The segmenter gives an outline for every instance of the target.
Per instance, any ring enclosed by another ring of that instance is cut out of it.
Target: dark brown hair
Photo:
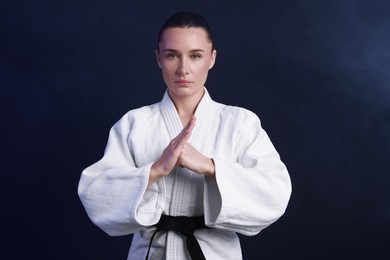
[[[196,13],[192,12],[185,11],[181,11],[181,12],[174,13],[174,14],[170,16],[162,26],[158,35],[158,40],[157,44],[160,44],[161,38],[165,30],[169,28],[202,28],[205,30],[209,40],[212,44],[212,51],[214,48],[213,43],[213,39],[211,29],[209,25],[205,19],[200,15]],[[157,46],[157,51],[159,51],[158,45]]]

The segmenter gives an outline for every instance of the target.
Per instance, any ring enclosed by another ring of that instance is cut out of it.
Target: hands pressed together
[[[149,180],[148,186],[161,177],[166,176],[172,171],[174,167],[179,167],[186,168],[190,170],[199,174],[203,174],[211,177],[215,177],[215,171],[214,164],[212,159],[205,156],[194,148],[192,145],[187,142],[191,135],[193,129],[195,125],[196,118],[193,116],[187,125],[183,129],[178,136],[175,137],[164,150],[160,158],[152,165]]]

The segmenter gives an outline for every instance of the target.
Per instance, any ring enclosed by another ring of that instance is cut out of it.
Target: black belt
[[[182,216],[173,216],[161,215],[159,222],[153,226],[157,227],[150,240],[148,251],[145,259],[147,260],[149,256],[149,252],[152,244],[153,239],[157,232],[162,231],[176,231],[180,233],[186,237],[186,245],[192,260],[204,260],[206,259],[204,255],[198,242],[193,234],[195,230],[209,228],[205,225],[203,216],[190,217]]]

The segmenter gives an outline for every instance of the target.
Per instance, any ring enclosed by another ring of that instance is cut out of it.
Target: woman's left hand
[[[186,142],[183,147],[182,152],[180,155],[178,160],[176,166],[186,168],[192,171],[197,173],[206,175],[213,178],[215,177],[215,168],[214,163],[212,159],[205,156],[193,147],[190,143]]]

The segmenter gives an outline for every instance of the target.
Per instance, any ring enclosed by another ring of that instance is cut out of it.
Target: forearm
[[[159,161],[156,161],[156,162],[152,164],[149,175],[148,185],[147,186],[148,188],[156,181],[162,177],[167,175],[170,173],[168,172],[167,174],[167,171],[163,169],[164,168],[160,166]]]
[[[210,178],[215,179],[215,169],[214,160],[211,158],[205,158],[203,166],[204,169],[203,170],[201,173],[209,177]]]

